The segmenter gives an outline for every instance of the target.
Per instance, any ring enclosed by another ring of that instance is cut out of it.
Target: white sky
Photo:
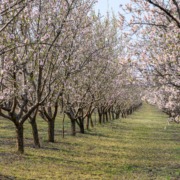
[[[101,14],[104,15],[108,12],[106,11],[111,12],[112,12],[112,9],[117,16],[118,14],[119,9],[120,11],[120,4],[125,5],[123,4],[129,3],[129,0],[98,0],[98,2],[95,7],[96,12],[99,12],[99,10]]]

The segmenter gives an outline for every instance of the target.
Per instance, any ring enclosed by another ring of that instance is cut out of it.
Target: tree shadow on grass
[[[107,135],[102,133],[94,132],[89,132],[87,131],[84,135],[94,136],[99,137],[109,138],[110,137],[107,133]]]
[[[11,138],[8,138],[4,136],[5,137],[0,137],[0,146],[3,145],[13,145],[15,143],[15,139]]]
[[[3,160],[5,164],[10,164],[16,161],[23,161],[25,159],[25,155],[22,155],[16,152],[17,151],[13,152],[14,151],[10,152],[0,152],[0,163],[2,159],[2,162]],[[1,180],[1,177],[0,179]]]
[[[0,174],[0,180],[16,180],[18,178],[11,176],[7,176]]]

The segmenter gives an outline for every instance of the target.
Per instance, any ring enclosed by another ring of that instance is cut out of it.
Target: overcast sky
[[[120,4],[125,4],[129,2],[129,0],[98,0],[98,2],[95,7],[96,12],[100,11],[102,15],[104,15],[108,12],[107,11],[111,12],[113,10],[116,15],[118,15],[119,8]]]

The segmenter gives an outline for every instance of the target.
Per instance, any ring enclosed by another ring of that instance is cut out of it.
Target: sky
[[[95,7],[96,12],[99,12],[99,10],[101,14],[104,15],[108,12],[106,11],[111,12],[112,12],[112,10],[114,11],[115,15],[118,15],[118,11],[120,10],[120,4],[124,5],[125,4],[129,2],[129,0],[98,0],[98,2]]]

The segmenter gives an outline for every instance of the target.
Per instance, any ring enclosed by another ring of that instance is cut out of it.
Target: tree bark
[[[24,132],[23,125],[24,124],[16,124],[16,128],[17,142],[17,149],[18,153],[23,154],[24,152],[24,137],[23,130]]]
[[[84,134],[85,133],[84,126],[84,120],[82,118],[79,122],[80,133]]]
[[[55,142],[54,140],[54,136],[55,132],[54,134],[55,126],[55,122],[52,118],[49,122],[48,120],[48,141],[51,142]]]
[[[30,125],[31,123],[33,137],[34,145],[35,148],[40,148],[39,136],[38,131],[37,124],[35,119],[31,120],[30,121]]]
[[[91,127],[94,127],[94,125],[91,115],[90,118]]]

